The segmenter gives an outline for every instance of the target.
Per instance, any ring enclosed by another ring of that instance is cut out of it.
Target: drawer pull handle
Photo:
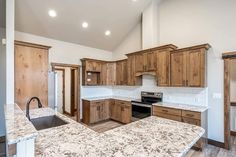
[[[194,117],[194,115],[190,114],[186,114],[186,116],[190,117]]]
[[[164,112],[168,112],[168,110],[161,110]]]

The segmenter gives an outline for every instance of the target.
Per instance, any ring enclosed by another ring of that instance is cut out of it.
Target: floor
[[[185,157],[236,157],[236,137],[232,137],[232,149],[230,151],[220,148],[210,145],[207,146],[202,152],[193,150],[191,149]],[[114,128],[122,126],[123,124],[113,121],[107,121],[105,122],[104,122],[96,124],[89,126],[89,128],[97,132],[101,133]]]

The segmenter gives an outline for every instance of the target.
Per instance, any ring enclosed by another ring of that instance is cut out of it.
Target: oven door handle
[[[150,108],[152,108],[152,105],[149,105],[137,103],[132,103],[132,105],[137,106],[145,107]]]

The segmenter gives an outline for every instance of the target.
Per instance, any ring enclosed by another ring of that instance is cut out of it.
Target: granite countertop
[[[6,128],[7,144],[9,145],[14,144],[31,139],[36,138],[38,134],[37,130],[36,130],[32,124],[26,117],[24,112],[20,109],[18,105],[14,104],[7,104],[9,105],[5,105],[5,110]]]
[[[135,99],[135,98],[126,97],[116,96],[103,96],[99,97],[94,97],[82,98],[82,100],[93,101],[99,100],[110,99],[116,99],[126,101],[131,101]]]
[[[203,106],[197,106],[184,104],[176,103],[160,102],[161,103],[156,103],[152,105],[157,106],[166,107],[178,109],[191,111],[198,112],[204,112],[209,109],[207,108],[209,107]]]
[[[162,157],[183,157],[189,150],[199,139],[203,135],[205,131],[203,128],[188,124],[152,116],[120,127],[103,133],[98,133],[81,124],[74,121],[59,113],[47,108],[42,109],[36,109],[30,111],[32,119],[43,115],[44,116],[56,114],[58,116],[69,123],[65,125],[53,128],[42,130],[38,132],[38,136],[36,139],[36,157],[56,157],[58,156],[63,157],[69,156],[98,157],[143,157],[141,156],[151,157],[155,156]]]

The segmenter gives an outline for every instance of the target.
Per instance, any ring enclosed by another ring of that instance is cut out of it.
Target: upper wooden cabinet
[[[14,59],[15,75],[15,102],[19,105],[22,110],[25,110],[26,108],[27,101],[32,97],[38,97],[43,105],[44,106],[48,106],[48,55],[50,47],[41,45],[24,42],[19,41],[15,41],[15,52],[14,56],[15,60]],[[37,108],[37,103],[33,101],[31,107],[33,108]]]
[[[86,71],[95,72],[101,72],[102,68],[102,62],[101,61],[89,60],[86,60],[84,61],[85,63],[86,70],[85,68]]]
[[[116,85],[127,85],[128,80],[127,77],[127,59],[125,60],[116,61]]]
[[[155,71],[156,69],[156,53],[154,52],[149,51],[145,50],[145,51],[138,52],[138,53],[133,56],[135,56],[136,72],[136,73],[140,72],[144,72]]]
[[[142,77],[140,76],[136,76],[136,66],[135,57],[137,56],[133,55],[129,55],[131,56],[128,56],[127,65],[127,69],[128,71],[127,76],[128,74],[127,79],[128,77],[127,85],[130,86],[141,86],[142,84]]]
[[[169,86],[170,84],[170,52],[165,51],[161,51],[156,54],[157,68],[157,85],[160,86]]]
[[[201,45],[182,49],[176,50],[171,52],[171,86],[176,87],[205,87],[206,85],[206,53],[207,51],[210,47],[210,45],[206,44],[205,45]]]

